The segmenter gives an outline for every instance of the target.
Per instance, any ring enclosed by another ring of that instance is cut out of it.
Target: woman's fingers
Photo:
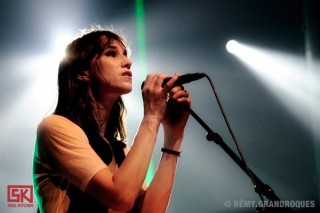
[[[183,89],[185,88],[182,86],[176,86],[178,87],[174,87],[170,92],[169,97],[170,99],[174,99],[179,100],[177,99],[189,97],[189,91]]]

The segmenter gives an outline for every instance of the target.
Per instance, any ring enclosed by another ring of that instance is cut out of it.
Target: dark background
[[[132,45],[132,53],[134,80],[134,90],[128,105],[128,131],[130,139],[133,138],[142,115],[142,106],[140,94],[140,84],[146,76],[144,69],[148,72],[184,73],[203,72],[209,75],[213,81],[248,164],[258,177],[271,186],[282,200],[293,201],[315,201],[319,207],[319,177],[317,173],[319,154],[317,150],[320,142],[317,131],[319,126],[312,128],[299,120],[297,116],[291,112],[244,65],[226,50],[225,45],[232,38],[251,45],[283,52],[304,59],[306,51],[306,38],[310,39],[313,55],[313,61],[319,62],[319,19],[315,14],[319,12],[318,1],[286,0],[191,0],[187,1],[167,0],[144,1],[145,58],[141,55],[138,38],[143,32],[137,30],[137,18],[135,12],[135,1],[113,0],[93,0],[46,1],[36,0],[20,1],[14,0],[6,1],[0,0],[0,60],[1,64],[0,79],[0,138],[0,166],[1,170],[0,183],[0,212],[34,212],[34,209],[7,209],[6,204],[6,186],[10,184],[31,184],[31,163],[37,122],[52,108],[52,104],[43,103],[56,98],[55,94],[48,94],[46,87],[55,87],[56,68],[46,63],[36,63],[30,66],[30,60],[47,55],[51,50],[57,32],[77,33],[79,28],[83,28],[93,23],[109,26],[121,31]],[[255,212],[254,208],[225,207],[225,201],[258,201],[259,199],[250,180],[225,153],[221,148],[212,142],[207,142],[204,129],[191,117],[188,123],[174,189],[168,212]],[[193,108],[208,125],[221,135],[227,144],[236,152],[236,150],[213,95],[209,83],[205,79],[186,85],[193,99]],[[155,151],[154,166],[160,154],[161,143],[160,138]],[[316,212],[315,208],[299,208],[296,212]],[[319,70],[313,70],[319,75]],[[313,115],[309,118],[311,124]],[[303,113],[306,109],[300,108]]]

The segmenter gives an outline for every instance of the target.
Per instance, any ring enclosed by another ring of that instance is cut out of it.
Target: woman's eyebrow
[[[117,46],[110,45],[106,47],[105,50],[112,49],[117,49]],[[126,49],[125,48],[121,48],[119,49],[123,50],[123,54],[126,55],[128,54]]]
[[[107,45],[105,49],[116,49],[118,47],[111,45],[108,46]]]

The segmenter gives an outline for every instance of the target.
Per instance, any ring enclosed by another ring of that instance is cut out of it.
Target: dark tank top
[[[126,144],[120,141],[112,140],[114,141],[109,141],[109,145],[99,134],[90,134],[85,131],[89,140],[90,145],[101,159],[108,165],[111,163],[113,154],[115,159],[119,167],[120,167],[125,157],[124,149],[126,146]],[[102,204],[97,200],[89,195],[83,192],[78,188],[72,184],[68,188],[67,193],[70,199],[70,205],[67,213],[89,213],[93,212],[96,213],[107,213],[109,208]],[[138,213],[139,211],[136,205],[129,213]]]

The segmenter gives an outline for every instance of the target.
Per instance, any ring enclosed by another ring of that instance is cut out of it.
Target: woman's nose
[[[123,63],[123,67],[125,67],[129,69],[131,68],[132,63],[131,59],[125,56],[124,62]]]

